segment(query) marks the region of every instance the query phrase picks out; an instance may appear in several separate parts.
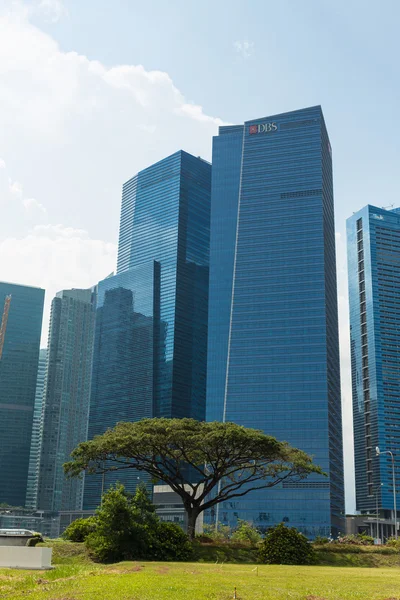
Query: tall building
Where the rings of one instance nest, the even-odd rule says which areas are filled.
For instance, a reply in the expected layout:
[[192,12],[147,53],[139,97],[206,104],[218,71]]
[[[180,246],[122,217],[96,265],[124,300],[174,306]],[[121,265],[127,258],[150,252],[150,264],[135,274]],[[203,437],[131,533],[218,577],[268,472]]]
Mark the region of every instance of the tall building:
[[[98,284],[91,403],[89,423],[89,439],[121,421],[133,421],[153,416],[205,418],[208,297],[211,164],[180,151],[140,172],[123,186],[117,273]],[[100,503],[101,489],[119,480],[132,492],[139,478],[146,480],[145,476],[129,471],[122,471],[105,477],[87,476],[85,484],[84,509],[93,509]]]
[[26,495],[31,437],[34,409],[44,298],[44,289],[0,282],[0,487],[0,503],[6,503],[13,506],[24,506]]
[[43,396],[47,359],[47,349],[40,349],[37,376],[33,419],[32,433],[29,464],[27,490],[25,507],[29,509],[35,509],[37,505],[37,496],[38,486],[39,466],[40,460],[42,411],[43,403]]
[[395,459],[396,489],[400,488],[400,289],[400,210],[387,210],[371,206],[366,206],[347,220],[351,355],[355,460],[356,490],[356,508],[363,513],[375,513],[377,505],[386,537],[394,532],[393,512],[394,508],[391,454],[375,455],[377,445],[381,452],[392,452]]
[[78,510],[82,509],[83,479],[68,479],[64,477],[63,464],[69,460],[71,451],[81,442],[87,440],[87,435],[94,328],[94,292],[90,289],[73,289],[59,292],[52,301],[48,345],[48,360],[44,387],[42,421],[42,431],[37,508],[46,511],[57,511]]
[[233,421],[248,427],[258,428],[311,454],[328,476],[311,476],[305,481],[287,482],[268,490],[261,490],[221,505],[208,517],[235,526],[238,517],[250,521],[263,530],[283,521],[311,537],[344,531],[344,496],[334,219],[331,148],[321,108],[317,106],[249,121],[242,125],[221,127],[213,142],[213,147],[207,393],[207,420]]

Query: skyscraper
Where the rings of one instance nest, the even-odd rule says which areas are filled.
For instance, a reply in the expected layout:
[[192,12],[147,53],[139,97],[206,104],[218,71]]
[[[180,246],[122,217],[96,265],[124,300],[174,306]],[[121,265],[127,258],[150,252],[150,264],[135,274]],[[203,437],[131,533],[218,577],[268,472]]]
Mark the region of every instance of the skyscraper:
[[0,503],[7,503],[14,506],[24,506],[26,496],[29,459],[40,343],[44,297],[44,289],[0,282],[0,483]]
[[39,470],[40,452],[41,444],[43,396],[45,378],[47,361],[47,349],[40,349],[37,376],[33,419],[31,445],[30,452],[26,501],[25,507],[35,509],[37,506],[37,493]]
[[[117,274],[98,283],[91,403],[89,423],[89,439],[121,421],[133,421],[153,416],[205,418],[208,297],[211,164],[182,150],[139,173],[123,185],[123,189],[117,270]],[[133,492],[139,477],[144,481],[145,476],[129,471],[122,471],[105,477],[87,476],[85,484],[84,508],[93,509],[100,503],[101,489],[118,480]]]
[[284,483],[272,489],[255,492],[222,505],[208,517],[234,526],[239,518],[251,521],[260,528],[266,529],[282,521],[296,527],[308,536],[335,534],[344,528],[344,498],[335,244],[331,148],[321,108],[319,106],[249,121],[242,125],[221,127],[213,142],[213,161],[210,260],[210,286],[207,389],[207,420],[233,421],[248,427],[258,428],[311,454],[329,477],[311,476],[305,481]]
[[377,457],[375,449],[378,445],[381,452],[391,451],[395,457],[396,489],[400,487],[400,273],[400,210],[387,210],[371,206],[366,206],[347,220],[351,356],[356,487],[356,508],[363,513],[375,513],[377,505],[381,519],[385,519],[384,531],[385,537],[393,533],[393,513],[394,505],[391,456],[387,453]]
[[53,300],[51,312],[48,345],[48,360],[43,398],[42,431],[37,507],[42,510],[53,511],[81,510],[82,506],[83,479],[66,479],[63,470],[63,463],[67,462],[73,449],[81,442],[87,440],[87,434],[94,327],[94,294],[92,290],[73,289],[59,292]]

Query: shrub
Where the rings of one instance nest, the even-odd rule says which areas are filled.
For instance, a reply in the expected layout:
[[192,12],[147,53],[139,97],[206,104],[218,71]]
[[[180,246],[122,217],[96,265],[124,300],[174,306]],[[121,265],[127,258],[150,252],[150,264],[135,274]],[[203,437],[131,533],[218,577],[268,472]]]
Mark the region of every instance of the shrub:
[[374,538],[365,534],[348,534],[350,535],[341,536],[335,541],[340,544],[361,545],[374,545]]
[[214,525],[208,524],[204,525],[203,532],[204,530],[204,536],[210,539],[215,542],[221,542],[228,541],[231,535],[231,529],[230,527],[219,522],[217,527],[213,524]]
[[103,497],[102,504],[97,511],[96,522],[96,527],[86,538],[85,542],[90,554],[94,560],[101,562],[115,562],[125,560],[147,559],[152,560],[188,560],[193,552],[187,536],[179,526],[173,523],[164,523],[160,521],[151,502],[145,486],[139,486],[134,496],[127,494],[121,484],[109,490]]
[[151,551],[151,558],[155,560],[168,561],[187,561],[191,559],[193,554],[193,547],[188,537],[178,524],[167,522],[160,521],[156,529]]
[[61,536],[65,539],[74,542],[84,542],[90,533],[91,533],[95,530],[97,521],[96,517],[91,517],[85,518],[78,519],[69,524]]
[[256,528],[252,526],[249,522],[239,519],[238,520],[238,526],[231,536],[231,541],[242,542],[247,543],[251,545],[256,545],[261,541],[262,537]]
[[288,528],[282,523],[270,529],[269,529],[260,547],[259,554],[259,558],[260,562],[268,564],[280,564],[303,565],[313,564],[315,561],[315,554],[312,546],[305,537],[294,528]]
[[317,545],[324,545],[329,543],[330,541],[328,537],[320,536],[316,536],[315,540],[314,538],[314,543]]
[[28,547],[34,547],[39,543],[45,542],[41,534],[36,532],[33,532],[33,536],[27,540],[26,545]]
[[390,547],[400,551],[400,539],[397,539],[393,537],[392,537],[387,540],[387,545]]

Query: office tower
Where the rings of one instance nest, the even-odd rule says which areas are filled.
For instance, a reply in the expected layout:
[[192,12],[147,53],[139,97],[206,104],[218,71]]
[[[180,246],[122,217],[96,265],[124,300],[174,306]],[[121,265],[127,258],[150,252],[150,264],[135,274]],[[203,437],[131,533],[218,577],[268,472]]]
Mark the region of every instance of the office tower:
[[47,360],[47,349],[45,348],[40,350],[39,357],[36,386],[33,420],[29,464],[26,500],[25,507],[34,510],[37,506],[37,491],[39,471],[40,453],[41,443],[43,395]]
[[[400,484],[400,281],[400,209],[388,210],[371,206],[366,206],[347,220],[351,356],[356,487],[356,508],[363,513],[375,513],[378,506],[384,537],[394,533],[393,509],[394,505],[391,455],[386,452],[392,452],[395,460],[395,472],[398,492]],[[376,446],[385,454],[376,456]]]
[[44,289],[0,282],[0,483],[0,503],[6,503],[13,506],[24,506],[26,496],[30,448],[41,332],[44,297]]
[[68,479],[64,477],[63,464],[69,460],[71,451],[81,442],[87,440],[87,434],[94,327],[94,292],[90,289],[73,289],[59,292],[52,302],[49,333],[47,367],[43,399],[42,434],[37,505],[40,510],[54,511],[80,510],[82,506],[83,480],[78,478]]
[[236,126],[222,126],[213,142],[213,160],[210,259],[210,285],[207,390],[207,419],[236,422],[247,427],[260,429],[311,454],[328,476],[311,476],[305,481],[283,483],[275,488],[255,492],[221,505],[209,514],[208,518],[235,526],[238,518],[245,519],[264,530],[280,522],[296,527],[310,538],[344,531],[344,499],[335,245],[331,148],[321,108],[314,107],[258,119]]
[[[134,421],[146,417],[182,417],[205,418],[209,255],[209,233],[211,164],[180,151],[140,172],[123,186],[117,273],[98,284],[89,433],[89,439],[121,421]],[[94,509],[100,502],[101,490],[118,480],[124,483],[128,490],[133,491],[139,478],[148,481],[145,475],[127,471],[108,473],[105,478],[88,476],[85,483],[84,509]]]

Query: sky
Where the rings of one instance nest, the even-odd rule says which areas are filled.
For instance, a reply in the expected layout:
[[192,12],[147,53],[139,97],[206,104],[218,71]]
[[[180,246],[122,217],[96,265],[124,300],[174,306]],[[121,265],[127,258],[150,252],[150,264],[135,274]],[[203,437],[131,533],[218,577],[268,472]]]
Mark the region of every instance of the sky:
[[398,24],[400,5],[397,0],[383,0],[366,5],[365,0],[203,0],[198,2],[183,0],[0,0],[0,280],[45,287],[46,299],[42,345],[46,343],[50,303],[57,290],[91,286],[115,269],[122,184],[138,171],[181,148],[211,161],[212,137],[223,123],[237,123],[321,103],[333,148],[338,276],[347,512],[354,512],[353,454],[345,227],[346,218],[366,204],[385,207],[398,206],[397,177],[400,155],[398,111],[400,96]]

